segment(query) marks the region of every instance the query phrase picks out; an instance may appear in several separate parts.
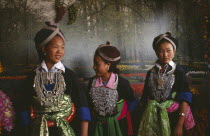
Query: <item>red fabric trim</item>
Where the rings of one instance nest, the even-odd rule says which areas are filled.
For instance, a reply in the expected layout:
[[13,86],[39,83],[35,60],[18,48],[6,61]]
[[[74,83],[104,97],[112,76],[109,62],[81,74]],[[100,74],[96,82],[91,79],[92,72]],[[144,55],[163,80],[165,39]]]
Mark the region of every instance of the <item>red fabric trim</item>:
[[[72,102],[72,109],[71,114],[67,117],[64,118],[69,122],[71,122],[75,116],[76,110],[76,108],[74,104]],[[34,119],[35,117],[35,113],[33,108],[31,106],[30,110],[31,114],[30,112],[31,119]],[[47,123],[48,127],[52,127],[55,126],[55,122],[51,121],[48,120]]]
[[127,122],[128,126],[128,135],[133,135],[133,133],[134,135],[133,130],[132,122],[130,112],[129,110],[126,115]]
[[133,131],[132,121],[131,118],[130,111],[128,111],[128,108],[126,100],[122,101],[124,102],[122,110],[120,116],[116,119],[119,120],[126,116],[127,123],[128,127],[128,135],[133,135],[134,134]]
[[126,116],[127,110],[128,109],[126,100],[123,100],[123,104],[124,102],[123,106],[120,116],[116,119],[119,120]]

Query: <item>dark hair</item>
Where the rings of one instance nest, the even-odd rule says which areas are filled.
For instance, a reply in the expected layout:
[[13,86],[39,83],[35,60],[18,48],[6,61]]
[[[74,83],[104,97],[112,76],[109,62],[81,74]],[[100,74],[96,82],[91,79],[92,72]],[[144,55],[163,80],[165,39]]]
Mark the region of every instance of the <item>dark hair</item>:
[[[158,48],[161,44],[166,42],[171,43],[170,41],[164,38],[162,39],[157,43],[157,42],[161,37],[162,36],[164,35],[162,34],[160,35],[158,35],[158,36],[154,38],[153,42],[152,46],[153,44],[153,48],[156,52]],[[166,32],[165,35],[166,33],[166,37],[173,41],[176,46],[176,50],[178,48],[178,44],[177,40],[173,37],[172,36],[170,32]]]
[[45,56],[42,50],[43,49],[37,49],[38,57],[39,57],[39,61],[42,62],[45,58]]
[[99,51],[102,52],[103,52],[103,54],[111,58],[115,58],[120,56],[120,53],[116,47],[110,45],[110,42],[107,42],[104,46],[103,43],[101,47],[101,44],[98,49],[96,49],[94,56],[94,57],[98,56],[102,58],[102,59],[106,64],[109,63],[110,63],[110,66],[108,72],[111,72],[119,74],[119,68],[118,70],[117,65],[120,61],[120,59],[116,61],[111,61],[107,60],[100,55]]

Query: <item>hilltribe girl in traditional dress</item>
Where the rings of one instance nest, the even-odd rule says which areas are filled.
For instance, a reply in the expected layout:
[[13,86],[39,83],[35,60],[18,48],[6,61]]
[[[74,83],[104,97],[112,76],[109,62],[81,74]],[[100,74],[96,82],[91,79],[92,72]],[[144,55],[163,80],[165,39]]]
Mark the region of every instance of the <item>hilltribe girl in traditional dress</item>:
[[180,66],[176,65],[176,64],[173,60],[176,50],[178,46],[176,39],[168,32],[155,37],[153,43],[153,48],[158,58],[156,62],[154,67],[147,72],[143,94],[141,101],[145,107],[141,120],[139,129],[138,136],[182,136],[184,133],[183,128],[187,129],[191,129],[195,125],[193,117],[189,106],[192,102],[192,94],[190,91],[187,79],[185,73]]
[[129,111],[133,110],[135,106],[135,99],[131,88],[128,80],[125,79],[119,75],[119,71],[116,66],[120,61],[120,53],[116,47],[113,46],[112,47],[108,41],[107,44],[103,44],[98,47],[95,52],[94,59],[94,64],[93,68],[96,74],[95,76],[90,79],[88,87],[89,93],[88,91],[88,96],[93,117],[92,118],[90,129],[90,136],[125,136],[133,134],[132,127],[131,117]]
[[[40,30],[36,35],[34,40],[35,42],[37,51],[41,62],[40,66],[36,68],[29,80],[31,87],[30,94],[29,94],[31,101],[32,111],[32,123],[31,136],[73,136],[78,135],[83,136],[87,136],[88,130],[88,121],[90,121],[90,114],[87,101],[86,96],[80,83],[75,73],[71,70],[64,66],[64,65],[61,61],[64,55],[65,51],[65,39],[63,34],[57,25],[47,22],[46,24],[47,26]],[[76,117],[79,118],[80,122],[81,129],[79,129],[79,132],[75,133],[69,123],[72,113],[75,109],[76,106]],[[49,127],[49,121],[54,123],[56,125],[53,127]]]

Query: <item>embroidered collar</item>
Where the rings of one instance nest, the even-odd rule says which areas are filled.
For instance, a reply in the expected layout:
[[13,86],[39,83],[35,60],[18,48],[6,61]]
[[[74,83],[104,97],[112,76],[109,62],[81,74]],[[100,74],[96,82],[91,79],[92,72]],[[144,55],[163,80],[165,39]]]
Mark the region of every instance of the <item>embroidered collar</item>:
[[[175,63],[172,61],[169,62],[169,63],[164,66],[165,68],[166,66],[166,73],[168,74],[173,73],[176,67],[176,63]],[[156,61],[155,66],[158,68],[158,72],[161,68],[161,65],[157,62],[159,61]],[[168,72],[168,68],[172,68],[169,70]]]
[[48,69],[44,60],[43,60],[41,64],[42,65],[37,68],[36,68],[35,72],[36,71],[41,69],[41,71],[50,72],[57,72],[57,70],[63,70],[61,71],[65,72],[65,68],[63,64],[62,64],[60,60],[58,63],[54,64],[52,68],[49,70]]
[[101,87],[102,86],[113,89],[115,88],[116,76],[116,74],[112,73],[111,74],[111,75],[107,84],[104,86],[102,82],[102,78],[101,77],[97,77],[96,80],[94,88],[95,87]]

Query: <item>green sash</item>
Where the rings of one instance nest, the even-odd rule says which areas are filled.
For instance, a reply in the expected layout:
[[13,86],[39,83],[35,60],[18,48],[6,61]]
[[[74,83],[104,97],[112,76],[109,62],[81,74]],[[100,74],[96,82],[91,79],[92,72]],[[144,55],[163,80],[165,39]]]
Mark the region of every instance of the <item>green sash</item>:
[[147,105],[145,110],[143,114],[139,129],[138,136],[170,136],[171,134],[170,124],[169,121],[168,114],[166,110],[166,109],[172,105],[174,101],[172,100],[168,100],[164,102],[160,103],[159,103],[155,100],[150,100]]
[[50,107],[40,107],[39,105],[37,108],[35,104],[35,118],[32,124],[32,136],[49,136],[48,126],[47,125],[47,120],[49,120],[55,122],[57,129],[58,127],[58,132],[60,136],[75,136],[75,135],[72,128],[70,126],[68,122],[65,118],[66,116],[67,118],[70,114],[72,109],[72,105],[70,96],[66,95],[62,95],[60,100],[59,103],[56,99],[57,102]]
[[[94,136],[104,136],[104,131],[107,131],[107,136],[122,136],[122,133],[120,128],[119,123],[117,119],[120,115],[123,107],[124,101],[123,99],[117,102],[117,114],[113,116],[97,116],[96,123],[96,127],[94,132]],[[101,123],[105,122],[108,128],[106,129],[108,130],[104,130],[103,128],[103,124]]]

